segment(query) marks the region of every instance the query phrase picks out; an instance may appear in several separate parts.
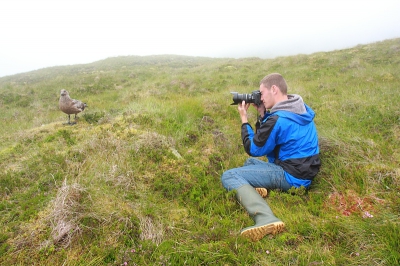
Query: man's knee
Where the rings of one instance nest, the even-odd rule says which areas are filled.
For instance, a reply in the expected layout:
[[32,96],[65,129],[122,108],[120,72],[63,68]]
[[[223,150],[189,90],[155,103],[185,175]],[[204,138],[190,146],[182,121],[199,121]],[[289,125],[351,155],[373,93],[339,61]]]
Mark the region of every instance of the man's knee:
[[234,177],[233,170],[231,169],[224,172],[221,177],[221,182],[224,188],[229,191],[233,189],[233,183]]

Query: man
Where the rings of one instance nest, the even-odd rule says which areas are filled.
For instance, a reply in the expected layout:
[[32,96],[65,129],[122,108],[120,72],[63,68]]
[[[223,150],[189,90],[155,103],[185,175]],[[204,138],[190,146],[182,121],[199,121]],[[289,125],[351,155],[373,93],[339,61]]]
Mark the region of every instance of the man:
[[268,162],[253,158],[249,158],[242,167],[231,169],[223,173],[221,180],[224,187],[229,191],[235,189],[238,200],[254,220],[255,225],[242,229],[241,235],[257,242],[266,235],[280,233],[284,228],[284,223],[275,216],[264,199],[267,193],[267,189],[278,189],[286,191],[293,187],[309,187],[313,179],[318,173],[320,166],[318,139],[316,128],[313,121],[315,114],[313,110],[304,103],[300,95],[287,94],[287,85],[285,80],[279,73],[272,73],[263,78],[260,83],[261,103],[257,108],[260,118],[256,125],[255,132],[248,122],[247,113],[250,104],[244,101],[237,106],[242,121],[241,134],[245,151],[251,156],[256,157],[267,156]]

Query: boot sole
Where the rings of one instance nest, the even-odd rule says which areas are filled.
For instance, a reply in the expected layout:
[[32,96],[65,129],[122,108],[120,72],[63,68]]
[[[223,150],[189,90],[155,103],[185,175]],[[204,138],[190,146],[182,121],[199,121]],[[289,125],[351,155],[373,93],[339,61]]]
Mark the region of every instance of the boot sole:
[[268,194],[268,190],[264,188],[255,188],[255,189],[262,198],[266,198]]
[[265,235],[270,234],[274,235],[283,231],[285,226],[283,222],[276,222],[274,223],[273,223],[257,227],[250,228],[245,230],[241,232],[241,235],[252,240],[253,241],[257,241],[263,238]]

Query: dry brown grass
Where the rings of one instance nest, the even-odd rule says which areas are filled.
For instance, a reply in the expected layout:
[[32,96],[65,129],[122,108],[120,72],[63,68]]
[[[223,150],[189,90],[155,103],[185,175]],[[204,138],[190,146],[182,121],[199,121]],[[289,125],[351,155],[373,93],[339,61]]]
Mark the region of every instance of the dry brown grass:
[[65,179],[61,187],[58,192],[56,197],[53,201],[51,211],[48,217],[52,228],[51,235],[54,244],[61,245],[65,247],[69,246],[73,238],[81,232],[81,228],[79,226],[79,220],[82,214],[82,208],[81,201],[84,190],[79,184],[75,183],[68,185],[66,179]]
[[139,217],[140,221],[140,226],[141,230],[140,239],[143,240],[150,240],[154,243],[158,245],[163,241],[164,233],[163,225],[160,223],[155,221],[152,217],[148,216],[142,216],[144,217]]

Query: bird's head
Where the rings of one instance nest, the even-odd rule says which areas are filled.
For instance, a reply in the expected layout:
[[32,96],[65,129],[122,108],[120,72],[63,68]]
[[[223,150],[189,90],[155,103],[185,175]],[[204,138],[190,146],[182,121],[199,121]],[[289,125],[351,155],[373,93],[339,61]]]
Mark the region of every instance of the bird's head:
[[61,92],[61,96],[65,96],[70,94],[67,93],[69,92],[64,89],[62,89]]

